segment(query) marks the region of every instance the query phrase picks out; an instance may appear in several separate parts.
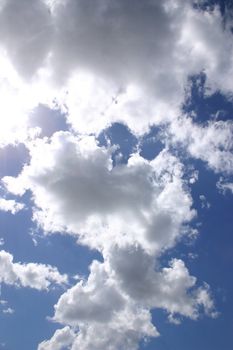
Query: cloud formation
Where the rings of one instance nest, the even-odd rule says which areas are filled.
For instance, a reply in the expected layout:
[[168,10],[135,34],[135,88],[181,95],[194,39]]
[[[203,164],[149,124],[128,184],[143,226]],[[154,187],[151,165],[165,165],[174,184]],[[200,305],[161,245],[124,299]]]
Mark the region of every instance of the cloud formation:
[[[99,146],[95,138],[91,136],[76,137],[68,132],[58,132],[51,138],[32,142],[30,149],[31,161],[16,178],[6,176],[3,180],[9,191],[22,195],[27,189],[31,190],[35,204],[34,219],[46,231],[51,233],[61,231],[75,236],[79,242],[99,251],[103,257],[103,262],[94,261],[90,267],[90,273],[87,281],[80,281],[62,295],[55,306],[54,320],[79,330],[71,349],[97,349],[106,348],[117,349],[121,347],[136,349],[139,340],[144,337],[157,336],[159,332],[151,322],[150,309],[159,308],[166,310],[170,318],[177,319],[178,315],[198,319],[201,304],[206,313],[212,315],[214,306],[207,287],[197,287],[196,278],[190,275],[183,261],[178,259],[171,260],[169,266],[161,268],[158,259],[164,251],[174,246],[183,236],[193,232],[188,225],[195,215],[192,205],[192,201],[183,172],[183,166],[175,156],[164,150],[152,161],[147,161],[137,154],[132,154],[127,164],[118,164],[114,166],[111,158],[114,148],[107,148]],[[92,345],[93,334],[101,334],[101,338]],[[206,299],[200,298],[206,292]]]
[[13,214],[15,214],[24,208],[25,206],[23,203],[19,203],[14,200],[8,200],[4,198],[0,198],[0,210],[3,211],[8,211],[12,213]]
[[29,263],[25,264],[21,263],[14,263],[12,255],[4,250],[0,250],[0,282],[5,284],[19,286],[24,287],[28,287],[40,290],[47,290],[54,284],[62,285],[68,282],[66,275],[62,275],[58,272],[57,268],[52,266],[48,265],[33,263]]
[[231,120],[227,121],[211,121],[206,125],[202,126],[195,123],[191,118],[183,117],[173,121],[170,125],[169,130],[171,137],[167,142],[173,142],[177,145],[181,145],[192,157],[203,160],[208,166],[210,168],[216,172],[231,175],[233,172],[233,124]]
[[[233,88],[230,77],[233,69],[232,59],[231,20],[228,16],[224,28],[220,11],[217,7],[208,11],[202,11],[192,6],[192,1],[152,1],[145,4],[140,1],[122,0],[114,3],[103,0],[97,2],[80,0],[50,1],[38,0],[34,1],[24,0],[19,3],[15,0],[2,1],[0,16],[1,20],[0,30],[1,34],[2,59],[12,62],[7,71],[7,78],[13,86],[14,91],[13,98],[19,103],[18,97],[20,93],[20,107],[23,113],[22,122],[29,127],[31,121],[24,117],[40,103],[46,103],[53,108],[57,106],[66,112],[67,119],[76,131],[84,133],[98,133],[113,122],[120,121],[126,124],[137,134],[143,134],[151,125],[168,122],[179,116],[184,98],[184,92],[189,76],[205,71],[207,78],[207,85],[211,92],[218,90],[229,95]],[[30,99],[24,100],[27,94],[31,95]]]
[[78,236],[80,241],[102,251],[108,246],[108,242],[141,244],[146,250],[156,253],[173,246],[177,239],[185,233],[185,225],[195,216],[195,211],[191,209],[192,200],[188,190],[182,178],[183,174],[182,165],[178,159],[165,150],[160,153],[153,161],[147,161],[136,153],[131,156],[127,164],[113,167],[111,156],[112,148],[100,147],[94,137],[89,136],[78,138],[67,132],[58,132],[49,140],[38,140],[32,143],[30,150],[31,161],[17,178],[7,177],[2,179],[8,190],[15,194],[23,194],[25,190],[31,189],[35,203],[34,218],[47,232],[65,231]]
[[[24,142],[30,153],[30,159],[17,177],[5,176],[2,181],[9,192],[19,196],[30,190],[33,206],[33,220],[46,234],[59,233],[73,235],[79,244],[98,250],[103,261],[92,261],[89,275],[62,293],[54,308],[53,320],[63,325],[52,337],[39,345],[38,350],[70,348],[74,350],[100,350],[137,349],[140,339],[160,335],[152,321],[151,310],[158,308],[165,310],[169,321],[178,324],[184,316],[196,320],[202,311],[212,317],[217,316],[208,284],[200,284],[181,259],[173,258],[162,267],[160,259],[164,252],[172,248],[183,238],[193,235],[191,224],[196,215],[189,186],[195,179],[188,176],[184,165],[174,150],[185,150],[190,157],[204,161],[214,172],[229,176],[233,170],[233,121],[212,120],[205,124],[199,124],[182,107],[186,97],[187,84],[191,76],[204,72],[206,76],[206,95],[220,90],[232,102],[232,84],[233,63],[232,18],[226,16],[224,23],[218,7],[204,11],[194,7],[192,1],[178,0],[150,1],[120,0],[116,1],[68,0],[2,0],[0,4],[0,70],[1,116],[0,146]],[[130,155],[127,164],[111,161],[116,146],[100,146],[96,137],[114,122],[122,122],[140,139],[153,125],[162,126],[161,134],[165,147],[152,161],[146,160],[136,151]],[[13,255],[2,250],[0,254],[0,279],[2,283],[47,290],[53,283],[65,284],[68,277],[50,265],[13,263]],[[48,113],[53,109],[64,114],[69,131],[54,132],[56,128],[41,131],[34,115],[42,105]],[[0,209],[15,213],[23,208],[23,204],[1,198]],[[232,189],[232,183],[221,180],[218,185],[221,190]]]
[[47,341],[44,341],[39,345],[38,350],[52,350],[56,349],[57,350],[61,350],[65,348],[63,347],[67,347],[71,345],[74,339],[74,332],[67,326],[63,328],[56,331],[51,339]]

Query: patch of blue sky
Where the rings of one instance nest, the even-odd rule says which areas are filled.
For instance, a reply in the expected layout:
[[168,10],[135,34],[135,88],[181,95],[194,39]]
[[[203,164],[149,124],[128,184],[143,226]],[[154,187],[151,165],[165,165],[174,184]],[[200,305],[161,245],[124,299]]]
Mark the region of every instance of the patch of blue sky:
[[38,343],[44,339],[43,336],[50,337],[57,327],[57,325],[47,319],[48,315],[53,315],[53,306],[57,301],[60,295],[64,291],[60,288],[57,288],[49,292],[33,290],[28,288],[17,288],[19,289],[4,285],[2,287],[2,298],[4,298],[8,301],[8,305],[15,310],[14,314],[8,315],[0,313],[0,343],[5,343],[6,345],[0,349],[8,350],[17,349],[31,350],[37,348]]
[[206,85],[206,77],[205,73],[201,72],[200,74],[189,77],[188,82],[188,88],[186,94],[186,99],[183,105],[183,111],[193,116],[194,121],[198,123],[204,123],[210,120],[233,120],[233,96],[228,96],[224,95],[219,91],[212,94],[208,94],[208,88]]
[[17,176],[21,171],[24,164],[28,162],[30,158],[29,157],[29,153],[27,149],[24,144],[20,143],[21,144],[12,145],[8,145],[4,148],[0,148],[0,178],[4,177],[5,176]]
[[112,146],[116,146],[116,150],[112,153],[113,164],[114,166],[118,163],[126,164],[131,154],[136,151],[138,142],[137,138],[134,136],[126,126],[120,123],[113,123],[110,127],[106,129],[101,132],[98,138],[99,144],[106,147],[110,145]]
[[204,10],[209,10],[215,8],[213,7],[218,6],[220,9],[222,16],[224,17],[227,11],[231,10],[233,7],[232,0],[194,0],[193,5],[194,3],[194,8],[200,9],[206,11]]
[[163,138],[161,135],[161,129],[155,126],[151,127],[149,132],[141,137],[137,139],[130,131],[126,126],[120,123],[114,123],[108,128],[101,132],[98,138],[99,144],[106,147],[110,145],[117,147],[112,156],[114,166],[119,163],[123,164],[127,163],[129,158],[132,153],[139,152],[140,156],[148,160],[154,159],[161,151],[164,147]]
[[54,132],[63,130],[64,131],[68,130],[68,126],[66,120],[65,114],[61,112],[58,108],[52,109],[51,110],[48,106],[41,104],[36,108],[35,108],[31,114],[30,119],[30,126],[33,127],[39,127],[41,130],[40,136],[42,137],[46,136],[48,137],[53,136]]
[[149,132],[142,137],[139,143],[140,155],[144,158],[148,160],[152,160],[153,159],[161,152],[164,147],[163,136],[162,138],[161,132],[161,128],[153,126],[154,127],[151,127]]

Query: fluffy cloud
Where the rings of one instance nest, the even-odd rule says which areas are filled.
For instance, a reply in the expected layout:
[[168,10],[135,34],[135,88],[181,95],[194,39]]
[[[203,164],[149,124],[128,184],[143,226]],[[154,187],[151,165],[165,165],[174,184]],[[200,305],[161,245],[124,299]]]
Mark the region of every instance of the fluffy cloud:
[[[212,301],[205,287],[197,287],[195,278],[190,275],[182,260],[173,259],[168,267],[160,268],[159,256],[167,249],[173,247],[179,239],[190,232],[188,224],[196,214],[192,207],[192,201],[183,172],[183,166],[175,156],[164,150],[152,161],[145,160],[136,153],[131,155],[127,164],[113,164],[111,159],[113,148],[100,147],[93,136],[77,137],[68,132],[57,132],[52,138],[37,140],[30,145],[31,161],[24,168],[17,178],[5,177],[3,180],[8,189],[17,194],[23,194],[25,190],[30,189],[35,204],[34,219],[48,232],[64,231],[77,237],[79,242],[100,251],[103,257],[103,262],[94,261],[90,267],[90,273],[87,281],[80,281],[61,296],[55,307],[54,321],[79,329],[71,349],[109,348],[114,350],[122,347],[136,349],[139,340],[144,337],[155,336],[159,333],[151,322],[150,309],[159,308],[166,310],[170,318],[180,315],[196,319],[201,305],[207,310]],[[101,338],[97,338],[93,346],[93,334],[101,334]],[[200,296],[201,291],[206,293],[206,298]]]
[[9,144],[15,144],[26,141],[38,136],[40,130],[33,121],[32,111],[37,107],[39,103],[45,104],[50,103],[54,95],[54,91],[45,80],[39,78],[35,81],[28,83],[23,80],[17,72],[14,66],[10,63],[5,51],[0,47],[0,91],[1,97],[0,106],[1,112],[0,121],[1,125],[0,134],[0,147],[3,147]]
[[[55,306],[54,320],[66,326],[55,332],[53,337],[39,345],[39,350],[68,347],[73,350],[136,349],[141,338],[159,334],[151,319],[150,309],[157,308],[166,310],[170,322],[179,323],[182,316],[197,319],[201,309],[214,318],[214,306],[207,285],[201,286],[190,273],[182,260],[174,259],[165,267],[160,265],[159,257],[192,230],[188,226],[195,214],[182,163],[168,149],[181,144],[193,158],[203,159],[215,172],[231,173],[233,168],[232,149],[232,123],[213,121],[204,126],[196,125],[181,109],[185,96],[185,87],[189,76],[204,71],[207,78],[206,84],[210,92],[220,90],[229,96],[233,89],[231,77],[233,73],[231,19],[227,19],[223,28],[221,14],[217,7],[210,11],[201,11],[194,8],[191,1],[173,0],[143,2],[130,0],[109,1],[71,0],[22,0],[7,0],[0,3],[1,62],[0,81],[2,111],[0,145],[17,142],[26,142],[31,158],[17,178],[5,177],[3,181],[10,192],[19,195],[30,189],[34,203],[33,219],[46,233],[63,232],[76,236],[78,242],[99,251],[103,258],[102,262],[93,261],[88,278],[80,281],[62,295]],[[113,148],[100,147],[94,137],[85,134],[99,134],[101,130],[117,121],[124,122],[136,135],[142,135],[153,125],[163,124],[165,129],[166,147],[153,161],[146,161],[137,153],[131,155],[127,164],[112,165]],[[45,290],[53,283],[65,283],[67,278],[50,265],[14,263],[11,254],[1,251],[1,281]],[[72,131],[56,133],[50,138],[39,139],[32,117],[39,103],[63,111]],[[17,204],[11,202],[11,208],[17,210]]]
[[[103,1],[91,5],[87,2],[79,1],[67,1],[66,5],[58,6],[54,14],[54,18],[59,28],[57,37],[54,41],[53,52],[50,60],[61,78],[62,72],[67,78],[67,72],[74,71],[68,80],[66,92],[63,98],[58,99],[58,104],[65,107],[68,120],[76,130],[83,132],[98,132],[111,122],[118,121],[124,122],[136,133],[144,133],[151,124],[163,123],[177,117],[180,112],[180,106],[184,97],[184,90],[188,76],[199,73],[204,70],[207,76],[207,84],[211,92],[219,89],[226,93],[232,92],[232,83],[229,75],[233,68],[231,59],[233,50],[230,27],[228,22],[223,31],[221,15],[217,8],[211,12],[194,10],[189,2],[179,1],[150,2],[145,5],[140,2],[119,1],[117,5]],[[70,25],[66,26],[68,18]]]
[[47,290],[53,283],[62,285],[67,283],[67,275],[61,275],[56,268],[49,265],[46,265],[34,263],[29,263],[25,264],[21,263],[13,263],[13,256],[9,253],[1,249],[0,254],[0,282],[11,285],[15,285],[24,287],[28,287],[40,290]]
[[39,140],[32,144],[30,151],[31,161],[17,178],[7,177],[3,179],[8,189],[16,194],[22,194],[27,188],[32,191],[36,207],[34,211],[34,217],[45,230],[54,232],[63,230],[78,235],[80,241],[94,248],[98,247],[101,251],[110,244],[124,242],[139,243],[147,250],[160,253],[163,249],[173,246],[177,239],[185,233],[185,225],[194,217],[195,213],[191,208],[192,200],[182,178],[183,172],[181,163],[173,156],[166,151],[161,152],[159,156],[150,162],[144,159],[137,154],[132,155],[127,165],[119,165],[113,167],[111,157],[112,149],[107,149],[98,145],[93,137],[83,137],[79,139],[66,132],[61,132],[54,135],[51,140]]
[[206,126],[199,125],[190,118],[185,118],[183,117],[173,121],[170,125],[169,130],[171,136],[170,141],[168,137],[168,143],[173,142],[184,147],[193,158],[201,159],[208,164],[208,166],[216,172],[232,174],[233,170],[233,125],[232,121],[210,121]]
[[24,204],[23,203],[19,203],[14,200],[7,200],[3,198],[0,198],[0,210],[4,211],[8,211],[12,213],[13,214],[15,214],[24,208]]
[[73,342],[74,338],[74,332],[67,326],[63,328],[56,331],[51,339],[43,342],[39,345],[38,350],[52,350],[56,349],[57,350],[61,350],[65,348],[63,347],[68,347]]
[[[126,246],[125,248],[114,247],[104,258],[104,263],[94,261],[90,268],[90,273],[87,281],[81,281],[62,295],[55,307],[54,321],[66,324],[79,330],[76,335],[71,349],[94,349],[99,350],[103,348],[114,350],[121,348],[126,349],[138,349],[138,341],[142,338],[159,336],[159,334],[152,322],[149,308],[161,308],[167,311],[169,319],[180,323],[178,315],[189,317],[196,320],[201,305],[207,314],[215,318],[214,306],[207,286],[196,288],[196,278],[190,276],[187,269],[182,261],[175,259],[171,261],[170,266],[161,270],[155,270],[152,258],[139,247]],[[92,341],[95,334],[95,342]],[[160,266],[156,264],[156,269]]]
[[[110,349],[117,349],[121,347],[125,348],[136,349],[139,339],[146,336],[157,336],[158,332],[151,322],[151,317],[148,309],[139,304],[135,303],[134,299],[128,296],[119,289],[117,282],[109,273],[106,267],[106,263],[101,263],[94,261],[90,268],[90,274],[87,281],[80,282],[62,295],[55,307],[55,311],[54,320],[80,328],[76,336],[72,349],[99,349],[103,348]],[[93,344],[93,337],[95,334],[95,341]]]
[[[1,2],[0,20],[1,44],[3,55],[25,81],[19,84],[17,79],[11,80],[14,93],[23,115],[22,121],[37,104],[45,102],[54,108],[53,99],[61,109],[66,111],[68,120],[74,128],[80,132],[88,133],[92,132],[97,133],[114,121],[123,121],[136,133],[142,134],[153,124],[163,123],[177,117],[180,112],[180,106],[184,98],[184,89],[189,75],[197,74],[201,71],[205,71],[207,76],[207,85],[213,91],[219,89],[227,94],[233,90],[231,75],[233,69],[232,54],[233,49],[230,16],[223,27],[221,13],[217,7],[212,11],[201,11],[193,8],[191,1],[178,0],[152,1],[145,4],[140,1],[120,0],[117,4],[103,0],[96,2],[79,0],[49,1],[38,0],[34,1],[24,0],[19,3],[15,0]],[[30,120],[25,122],[30,127]],[[5,103],[11,108],[13,104]],[[7,69],[7,80],[10,74]]]
[[42,66],[49,50],[52,25],[51,27],[51,18],[47,9],[43,2],[37,0],[33,2],[26,0],[19,2],[12,0],[2,2],[4,3],[0,15],[0,21],[1,43],[7,50],[7,52],[12,62],[19,72],[23,75],[31,77],[34,72]]

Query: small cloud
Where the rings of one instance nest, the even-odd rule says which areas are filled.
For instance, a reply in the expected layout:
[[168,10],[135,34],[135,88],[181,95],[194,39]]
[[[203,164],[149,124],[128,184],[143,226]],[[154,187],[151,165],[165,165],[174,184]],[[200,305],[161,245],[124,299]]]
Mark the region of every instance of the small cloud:
[[198,254],[190,252],[188,255],[188,257],[190,260],[194,260],[198,258]]
[[0,282],[4,282],[5,284],[33,288],[39,290],[47,290],[55,284],[60,285],[64,285],[68,283],[68,276],[65,274],[60,274],[57,268],[50,265],[41,264],[37,263],[28,263],[26,264],[13,262],[13,255],[9,253],[4,250],[0,250]]
[[209,209],[211,206],[211,204],[209,203],[204,195],[200,195],[199,198],[201,202],[201,208],[204,209]]
[[9,308],[3,310],[3,313],[6,314],[12,314],[16,311],[15,310],[9,307]]
[[192,184],[196,183],[198,180],[199,173],[196,169],[195,172],[194,170],[189,180],[189,183]]
[[217,185],[217,187],[220,192],[221,193],[225,195],[228,191],[228,194],[230,191],[233,195],[233,182],[224,182],[223,178],[221,177],[219,181],[218,181],[216,185]]
[[15,214],[21,210],[24,209],[25,205],[22,203],[17,202],[14,200],[7,200],[4,198],[0,198],[0,209],[1,211],[10,212],[13,214]]
[[181,320],[177,317],[176,318],[173,314],[169,314],[168,316],[168,320],[170,324],[171,323],[175,325],[180,325],[181,324]]

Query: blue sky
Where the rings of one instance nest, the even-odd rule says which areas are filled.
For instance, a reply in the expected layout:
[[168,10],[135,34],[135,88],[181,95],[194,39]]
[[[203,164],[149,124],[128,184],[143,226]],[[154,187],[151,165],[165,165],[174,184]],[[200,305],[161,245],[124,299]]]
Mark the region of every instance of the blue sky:
[[233,264],[232,208],[233,204],[233,83],[233,43],[232,39],[233,17],[231,1],[173,0],[148,2],[121,0],[115,3],[106,1],[45,0],[0,1],[0,179],[0,349],[7,350],[195,350],[231,350],[233,339],[233,281],[230,274]]

